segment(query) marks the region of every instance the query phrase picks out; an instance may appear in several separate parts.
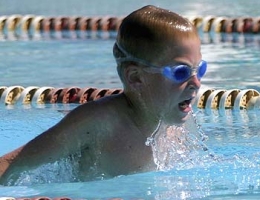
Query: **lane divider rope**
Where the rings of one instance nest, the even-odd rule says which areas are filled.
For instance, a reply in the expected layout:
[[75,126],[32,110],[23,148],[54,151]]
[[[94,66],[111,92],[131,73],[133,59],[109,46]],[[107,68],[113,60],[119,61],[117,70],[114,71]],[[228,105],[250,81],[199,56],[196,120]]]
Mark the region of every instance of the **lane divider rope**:
[[[105,96],[122,93],[124,89],[118,88],[104,88],[86,87],[82,88],[74,86],[70,87],[63,88],[63,87],[58,88],[46,86],[42,87],[34,86],[22,87],[24,86],[0,86],[0,103],[3,103],[5,105],[11,105],[46,104],[53,104],[58,103],[67,104],[72,103],[81,104],[98,99]],[[258,90],[252,89],[242,89],[244,90],[236,89],[220,89],[206,88],[200,89],[195,101],[194,106],[200,109],[212,110],[210,109],[221,110],[229,109],[238,110],[245,109],[249,110],[254,109],[260,109],[260,94]]]
[[[117,31],[124,17],[106,16],[99,17],[99,16],[90,17],[84,16],[56,16],[52,17],[48,16],[28,15],[18,15],[6,15],[0,16],[0,38],[12,38],[29,37],[27,36],[36,37],[40,37],[43,33],[58,32],[83,32],[87,31],[102,32]],[[190,16],[192,17],[187,17],[197,28],[200,32],[207,33],[211,32],[222,33],[249,33],[260,34],[260,17],[236,17],[214,16]]]
[[213,110],[224,110],[228,109],[239,110],[245,110],[260,109],[260,92],[254,89],[242,89],[244,90],[236,89],[216,89],[208,88],[206,89],[200,89],[200,90],[196,98],[195,105],[196,107],[200,109]]
[[41,104],[52,103],[50,104],[59,103],[67,104],[70,103],[78,103],[80,104],[95,100],[105,96],[121,93],[123,90],[119,88],[112,89],[104,88],[99,89],[92,87],[81,88],[72,86],[72,87],[61,88],[57,88],[46,86],[42,87],[34,86],[22,87],[24,86],[10,86],[8,87],[4,86],[0,86],[0,102],[6,105],[22,104],[24,105],[33,103],[36,104]]

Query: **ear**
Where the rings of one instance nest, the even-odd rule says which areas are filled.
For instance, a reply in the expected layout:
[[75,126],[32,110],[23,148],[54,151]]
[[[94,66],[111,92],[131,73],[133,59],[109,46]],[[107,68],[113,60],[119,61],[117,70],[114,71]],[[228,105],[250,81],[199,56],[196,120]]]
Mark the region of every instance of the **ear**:
[[125,70],[125,74],[126,80],[129,85],[138,86],[142,84],[144,80],[144,79],[141,68],[135,65],[129,65]]

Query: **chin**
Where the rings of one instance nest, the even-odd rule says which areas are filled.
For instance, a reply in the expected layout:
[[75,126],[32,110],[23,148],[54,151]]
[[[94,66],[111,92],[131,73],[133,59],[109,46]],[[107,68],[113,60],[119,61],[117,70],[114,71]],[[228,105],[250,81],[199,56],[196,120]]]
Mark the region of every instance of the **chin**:
[[174,125],[179,126],[181,126],[186,122],[187,118],[186,116],[185,118],[181,118],[172,120],[169,120],[165,121],[166,124],[170,126]]
[[169,125],[173,125],[180,126],[184,124],[187,120],[189,116],[189,113],[185,114],[186,115],[182,114],[182,116],[172,116],[174,117],[170,119],[166,119],[166,124]]

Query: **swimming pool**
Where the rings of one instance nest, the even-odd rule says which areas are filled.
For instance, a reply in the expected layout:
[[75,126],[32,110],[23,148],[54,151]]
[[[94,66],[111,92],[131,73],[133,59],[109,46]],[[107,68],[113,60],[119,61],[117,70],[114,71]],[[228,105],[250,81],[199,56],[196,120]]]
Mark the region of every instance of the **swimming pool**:
[[[73,182],[73,172],[63,161],[58,168],[57,163],[40,169],[30,176],[25,175],[16,186],[0,187],[0,196],[25,197],[47,196],[51,198],[64,196],[76,199],[107,199],[111,198],[134,199],[228,199],[258,199],[260,194],[260,171],[259,164],[260,144],[259,134],[260,122],[258,118],[260,112],[258,108],[248,110],[232,109],[199,109],[195,104],[194,109],[197,120],[208,138],[205,142],[209,150],[205,152],[197,151],[192,157],[192,162],[182,163],[175,169],[167,171],[152,172],[112,178],[113,179],[81,183]],[[63,38],[49,37],[34,39],[5,39],[0,42],[0,60],[5,61],[0,63],[1,86],[9,86],[19,85],[25,88],[30,86],[62,88],[73,86],[81,88],[89,87],[104,88],[122,88],[116,73],[115,64],[112,54],[112,46],[114,42],[114,31],[109,38],[101,34],[94,37],[91,33],[85,37],[75,38],[67,37]],[[201,35],[203,44],[202,49],[203,58],[209,62],[209,69],[206,76],[202,82],[202,90],[207,89],[222,90],[237,89],[242,91],[249,89],[260,91],[258,70],[260,61],[259,55],[260,51],[259,34],[218,34],[213,32]],[[0,105],[0,113],[1,117],[0,126],[1,155],[23,144],[56,123],[70,110],[76,107],[78,103],[64,104],[38,104],[34,102],[27,104],[18,101],[13,105],[7,105],[1,100]]]

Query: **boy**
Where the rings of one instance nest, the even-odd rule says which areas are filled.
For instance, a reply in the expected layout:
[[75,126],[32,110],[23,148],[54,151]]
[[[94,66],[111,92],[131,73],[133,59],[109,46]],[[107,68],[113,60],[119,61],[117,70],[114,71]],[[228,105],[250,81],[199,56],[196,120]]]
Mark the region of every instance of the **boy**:
[[186,19],[170,11],[152,6],[146,6],[128,15],[121,23],[113,51],[117,64],[117,70],[123,84],[124,89],[123,93],[107,97],[81,105],[67,115],[57,124],[20,148],[9,153],[0,158],[0,169],[1,183],[6,184],[10,179],[16,180],[21,172],[35,168],[46,163],[50,163],[80,152],[79,168],[78,175],[79,180],[85,180],[101,176],[108,177],[138,172],[142,172],[156,169],[151,144],[148,139],[154,139],[155,135],[166,131],[165,127],[184,124],[191,109],[191,105],[200,87],[200,80],[206,72],[207,65],[205,61],[201,60],[200,41],[196,28]]

